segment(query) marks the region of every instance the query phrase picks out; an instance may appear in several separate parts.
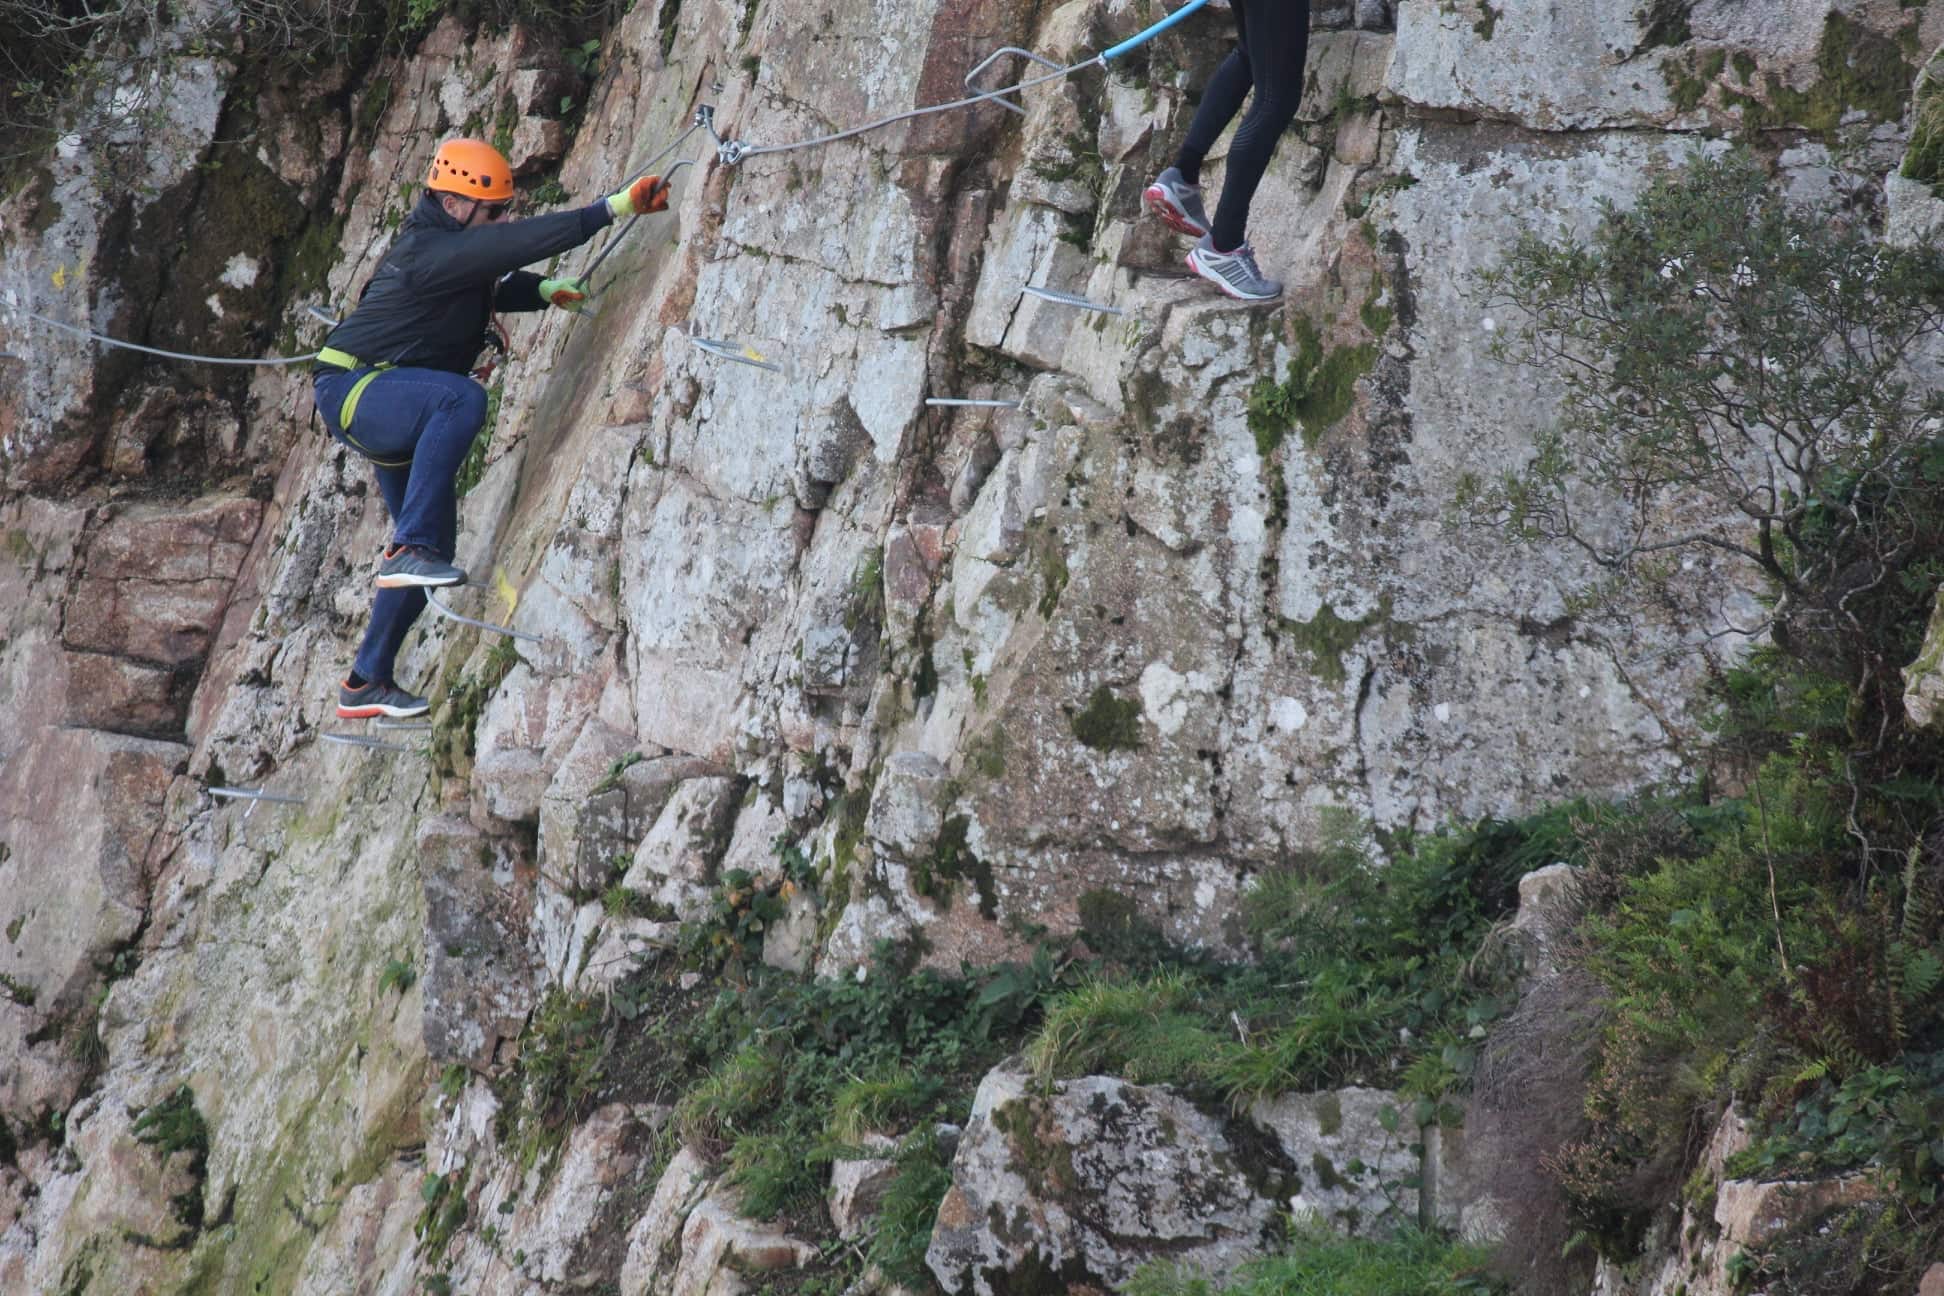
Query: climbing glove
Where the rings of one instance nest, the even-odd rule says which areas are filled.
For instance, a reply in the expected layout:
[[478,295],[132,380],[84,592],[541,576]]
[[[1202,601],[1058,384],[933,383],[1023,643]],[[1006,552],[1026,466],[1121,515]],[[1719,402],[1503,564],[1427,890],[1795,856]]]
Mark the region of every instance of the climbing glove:
[[635,181],[626,189],[612,195],[606,200],[610,211],[616,219],[666,210],[668,203],[668,188],[659,175],[649,174]]
[[542,297],[556,307],[573,312],[579,311],[588,294],[588,286],[585,280],[577,277],[541,279],[537,290]]

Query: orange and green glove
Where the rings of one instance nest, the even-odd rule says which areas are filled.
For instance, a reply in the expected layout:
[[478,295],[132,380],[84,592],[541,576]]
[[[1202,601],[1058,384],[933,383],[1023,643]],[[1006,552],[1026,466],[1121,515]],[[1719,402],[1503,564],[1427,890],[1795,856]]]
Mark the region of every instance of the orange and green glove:
[[666,210],[668,203],[668,188],[659,175],[649,174],[635,181],[626,189],[612,195],[606,200],[610,211],[616,219]]
[[583,278],[570,277],[555,279],[542,279],[538,285],[538,293],[555,307],[577,313],[588,296],[588,285]]

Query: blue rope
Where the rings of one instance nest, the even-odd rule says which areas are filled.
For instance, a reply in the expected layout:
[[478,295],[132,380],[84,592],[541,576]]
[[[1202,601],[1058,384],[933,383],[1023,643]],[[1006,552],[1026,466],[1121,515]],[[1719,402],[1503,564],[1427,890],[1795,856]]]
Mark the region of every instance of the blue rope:
[[1205,6],[1209,0],[1192,0],[1186,5],[1132,37],[1100,53],[1096,60],[1103,66],[1110,60],[1128,52],[1184,20],[1189,15]]

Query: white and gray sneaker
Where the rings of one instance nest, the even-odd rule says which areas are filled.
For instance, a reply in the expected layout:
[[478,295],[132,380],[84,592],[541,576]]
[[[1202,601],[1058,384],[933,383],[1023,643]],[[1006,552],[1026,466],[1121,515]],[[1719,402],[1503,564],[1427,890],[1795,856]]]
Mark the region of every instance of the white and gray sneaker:
[[1197,238],[1207,235],[1211,227],[1197,186],[1185,182],[1177,167],[1170,166],[1162,172],[1143,194],[1144,203],[1151,212],[1176,231]]
[[1187,265],[1199,276],[1213,283],[1230,297],[1243,301],[1258,302],[1273,300],[1281,296],[1283,285],[1262,275],[1256,263],[1251,246],[1246,243],[1226,254],[1215,249],[1211,235],[1204,235],[1186,257]]

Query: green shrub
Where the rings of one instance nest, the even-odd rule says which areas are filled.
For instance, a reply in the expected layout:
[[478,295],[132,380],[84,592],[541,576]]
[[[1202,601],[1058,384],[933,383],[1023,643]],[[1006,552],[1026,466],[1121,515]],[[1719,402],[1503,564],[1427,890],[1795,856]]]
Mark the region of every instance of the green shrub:
[[1406,1296],[1482,1296],[1500,1289],[1483,1274],[1486,1250],[1452,1243],[1432,1233],[1406,1231],[1388,1239],[1344,1238],[1322,1230],[1300,1230],[1282,1254],[1250,1263],[1229,1283],[1219,1286],[1189,1268],[1163,1263],[1145,1267],[1122,1289],[1125,1296]]
[[758,966],[746,987],[721,992],[690,1032],[689,1047],[713,1066],[677,1103],[676,1127],[688,1142],[728,1157],[733,1180],[744,1190],[744,1211],[763,1218],[801,1207],[821,1194],[829,1160],[849,1153],[857,1136],[872,1126],[963,1118],[979,1078],[1013,1048],[1036,1014],[1039,1000],[1058,983],[1058,969],[1046,954],[1031,964],[954,977],[911,966],[910,960],[885,947],[863,976],[804,981]]
[[948,1163],[931,1130],[922,1130],[903,1142],[895,1159],[895,1173],[882,1198],[867,1256],[870,1263],[878,1267],[890,1282],[917,1292],[934,1289],[936,1283],[924,1261],[935,1223],[938,1209],[952,1182]]
[[1203,1067],[1222,1041],[1193,1004],[1199,990],[1192,977],[1173,969],[1123,983],[1098,977],[1056,996],[1046,1007],[1043,1024],[1025,1051],[1032,1072],[1043,1081],[1105,1072],[1142,1084],[1189,1084],[1201,1078]]

